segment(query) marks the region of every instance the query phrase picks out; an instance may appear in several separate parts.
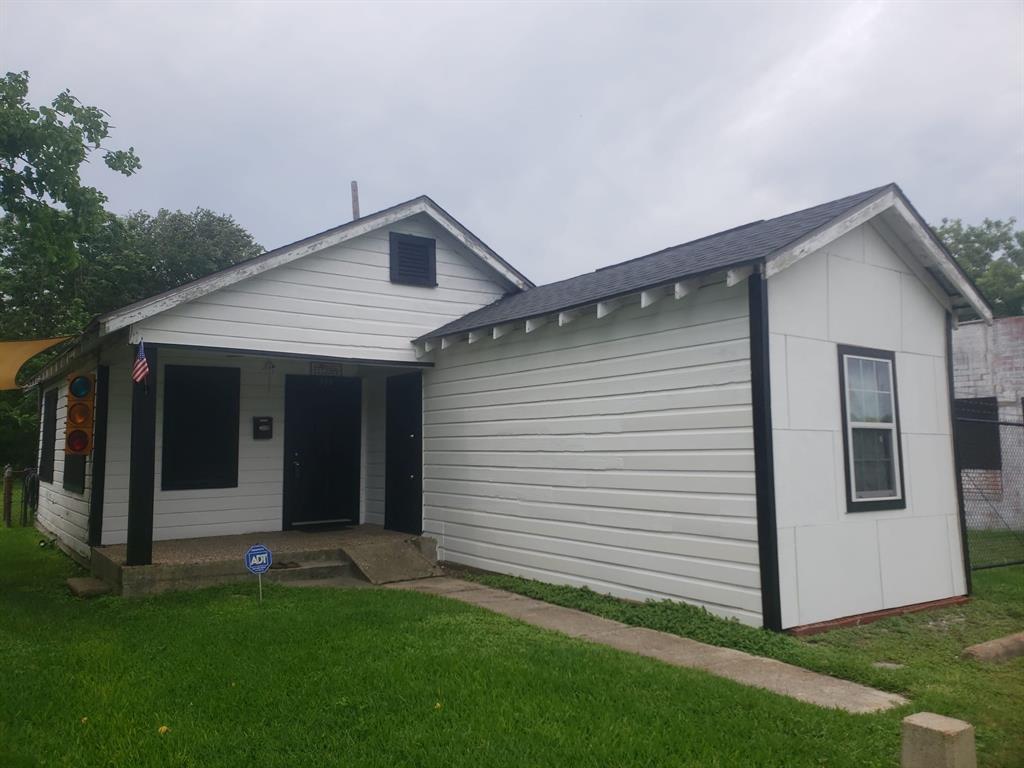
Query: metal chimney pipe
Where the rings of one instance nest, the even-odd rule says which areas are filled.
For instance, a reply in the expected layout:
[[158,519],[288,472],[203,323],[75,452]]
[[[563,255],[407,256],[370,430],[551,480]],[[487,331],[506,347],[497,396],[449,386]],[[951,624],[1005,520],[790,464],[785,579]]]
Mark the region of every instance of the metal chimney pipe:
[[360,217],[358,190],[358,183],[354,179],[351,183],[352,210],[353,220],[358,220]]

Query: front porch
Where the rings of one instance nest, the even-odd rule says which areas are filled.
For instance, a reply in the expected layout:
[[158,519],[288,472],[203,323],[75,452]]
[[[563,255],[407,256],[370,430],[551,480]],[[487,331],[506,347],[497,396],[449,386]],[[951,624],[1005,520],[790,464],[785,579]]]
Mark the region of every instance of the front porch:
[[91,574],[110,586],[113,591],[129,598],[168,591],[198,588],[253,579],[244,564],[244,553],[254,544],[263,544],[273,552],[273,567],[264,575],[269,581],[313,583],[326,580],[333,584],[375,585],[439,575],[432,540],[371,525],[361,525],[356,527],[317,531],[292,530],[154,541],[151,564],[127,565],[127,545],[121,544],[93,547],[91,559]]

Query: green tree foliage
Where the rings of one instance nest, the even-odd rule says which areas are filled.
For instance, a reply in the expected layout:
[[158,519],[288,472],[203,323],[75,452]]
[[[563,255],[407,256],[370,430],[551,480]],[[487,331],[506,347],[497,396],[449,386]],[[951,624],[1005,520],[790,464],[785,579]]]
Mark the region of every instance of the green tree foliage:
[[[28,73],[9,73],[0,80],[0,339],[32,338],[78,333],[93,317],[259,254],[263,249],[232,218],[203,209],[188,212],[161,210],[154,216],[140,211],[121,217],[105,211],[106,198],[98,189],[81,184],[81,165],[98,153],[110,169],[129,176],[142,167],[133,150],[112,150],[102,146],[110,131],[105,111],[85,106],[65,90],[47,107],[33,107],[27,102]],[[9,461],[19,465],[34,463],[37,425],[36,393],[0,392],[0,466]]]
[[1024,230],[1015,229],[1016,220],[1012,218],[1006,221],[986,219],[979,225],[964,225],[960,219],[943,219],[941,224],[935,231],[966,272],[978,286],[989,301],[997,317],[1014,316],[1024,314]]
[[[0,336],[7,337],[31,324],[32,332],[44,335],[74,331],[76,322],[75,308],[63,306],[51,288],[52,277],[74,271],[78,264],[78,244],[101,229],[106,219],[105,196],[98,189],[81,183],[81,167],[98,153],[109,169],[129,177],[142,166],[133,149],[115,150],[102,145],[111,132],[107,113],[98,108],[84,105],[68,91],[61,92],[48,106],[33,107],[28,101],[29,73],[7,73],[0,81]],[[31,305],[32,317],[21,314]]]

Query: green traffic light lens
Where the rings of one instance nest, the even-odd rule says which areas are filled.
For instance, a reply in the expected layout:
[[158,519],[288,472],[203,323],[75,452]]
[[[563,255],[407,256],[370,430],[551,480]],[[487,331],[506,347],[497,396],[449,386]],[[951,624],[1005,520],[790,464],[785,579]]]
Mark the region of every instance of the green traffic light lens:
[[91,393],[92,387],[92,383],[90,378],[86,376],[78,376],[72,380],[69,386],[69,390],[72,395],[79,398],[86,397]]

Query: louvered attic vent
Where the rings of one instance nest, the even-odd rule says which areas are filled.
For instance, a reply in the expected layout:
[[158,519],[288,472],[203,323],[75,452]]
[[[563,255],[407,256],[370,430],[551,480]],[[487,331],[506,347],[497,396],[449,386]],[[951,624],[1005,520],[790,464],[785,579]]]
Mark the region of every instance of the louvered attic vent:
[[436,276],[435,240],[416,236],[391,232],[390,237],[390,281],[394,283],[434,287],[437,285]]

